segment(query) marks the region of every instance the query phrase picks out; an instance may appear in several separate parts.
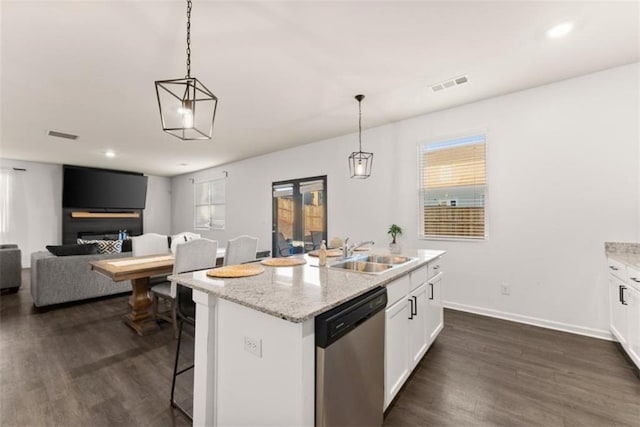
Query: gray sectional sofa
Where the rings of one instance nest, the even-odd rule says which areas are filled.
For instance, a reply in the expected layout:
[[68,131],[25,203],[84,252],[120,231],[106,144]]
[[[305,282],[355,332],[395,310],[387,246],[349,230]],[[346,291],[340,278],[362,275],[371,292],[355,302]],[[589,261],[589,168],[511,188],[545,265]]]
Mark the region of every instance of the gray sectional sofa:
[[21,273],[22,269],[21,264],[21,251],[16,244],[0,244],[0,290],[8,289],[12,292],[17,292],[21,284]]
[[57,256],[47,251],[40,251],[31,254],[31,292],[35,306],[39,307],[121,293],[131,291],[131,281],[115,282],[91,270],[90,261],[105,259],[131,257],[131,252],[108,254]]

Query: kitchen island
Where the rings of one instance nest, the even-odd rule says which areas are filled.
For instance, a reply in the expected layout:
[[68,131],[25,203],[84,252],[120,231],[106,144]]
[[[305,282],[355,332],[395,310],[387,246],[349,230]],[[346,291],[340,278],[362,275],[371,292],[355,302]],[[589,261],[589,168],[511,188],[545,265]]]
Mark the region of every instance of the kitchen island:
[[314,317],[379,286],[386,286],[400,278],[408,275],[443,255],[444,251],[418,250],[411,261],[376,275],[317,266],[318,259],[305,256],[306,264],[292,267],[264,267],[265,272],[256,276],[232,279],[210,278],[202,271],[171,276],[170,279],[193,289],[193,299],[196,304],[195,359],[193,425],[314,425],[315,348]]

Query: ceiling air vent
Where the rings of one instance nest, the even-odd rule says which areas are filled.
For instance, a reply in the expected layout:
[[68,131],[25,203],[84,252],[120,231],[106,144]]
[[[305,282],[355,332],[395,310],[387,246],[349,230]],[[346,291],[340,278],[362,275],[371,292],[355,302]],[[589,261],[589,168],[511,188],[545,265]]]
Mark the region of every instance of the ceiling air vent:
[[62,138],[74,140],[75,140],[79,137],[76,135],[70,134],[56,131],[50,130],[48,133],[49,136],[57,137]]
[[468,82],[468,76],[466,75],[461,76],[445,80],[434,84],[430,86],[433,92],[437,92],[466,83]]

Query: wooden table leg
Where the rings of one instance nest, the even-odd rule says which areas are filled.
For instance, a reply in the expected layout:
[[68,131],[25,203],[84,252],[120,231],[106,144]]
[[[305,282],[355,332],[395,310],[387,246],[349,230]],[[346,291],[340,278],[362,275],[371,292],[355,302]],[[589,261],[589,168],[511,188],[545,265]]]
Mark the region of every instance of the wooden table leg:
[[150,319],[149,312],[149,308],[152,304],[152,300],[150,299],[148,294],[149,286],[149,277],[132,279],[132,294],[129,301],[129,305],[131,306],[131,313],[125,315],[123,319],[125,323],[135,330],[140,336],[152,331],[158,330],[157,324]]

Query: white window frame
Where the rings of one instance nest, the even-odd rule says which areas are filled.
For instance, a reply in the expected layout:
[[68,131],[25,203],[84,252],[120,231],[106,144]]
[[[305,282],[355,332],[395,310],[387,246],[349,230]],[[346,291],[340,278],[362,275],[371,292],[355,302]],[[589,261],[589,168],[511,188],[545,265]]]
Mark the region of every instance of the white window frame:
[[[489,132],[485,129],[474,130],[458,134],[443,136],[430,139],[419,143],[416,148],[417,164],[417,178],[418,208],[419,212],[418,219],[418,240],[425,240],[450,241],[477,242],[485,242],[489,240],[489,188]],[[424,146],[430,144],[441,143],[475,136],[483,136],[485,147],[485,183],[483,187],[484,205],[484,233],[483,237],[461,236],[427,235],[424,232],[424,208],[425,190],[423,187],[422,155]]]
[[[224,230],[226,226],[226,178],[218,178],[216,179],[211,179],[194,182],[193,193],[194,201],[193,206],[194,230]],[[198,209],[204,206],[208,206],[210,210],[209,223],[198,223]],[[198,185],[208,185],[208,203],[199,203],[198,194]],[[211,216],[211,207],[214,211],[221,206],[224,210],[224,217],[220,224],[220,220],[214,222]],[[222,185],[222,195],[220,200],[214,201],[211,193],[215,187],[220,184]]]

